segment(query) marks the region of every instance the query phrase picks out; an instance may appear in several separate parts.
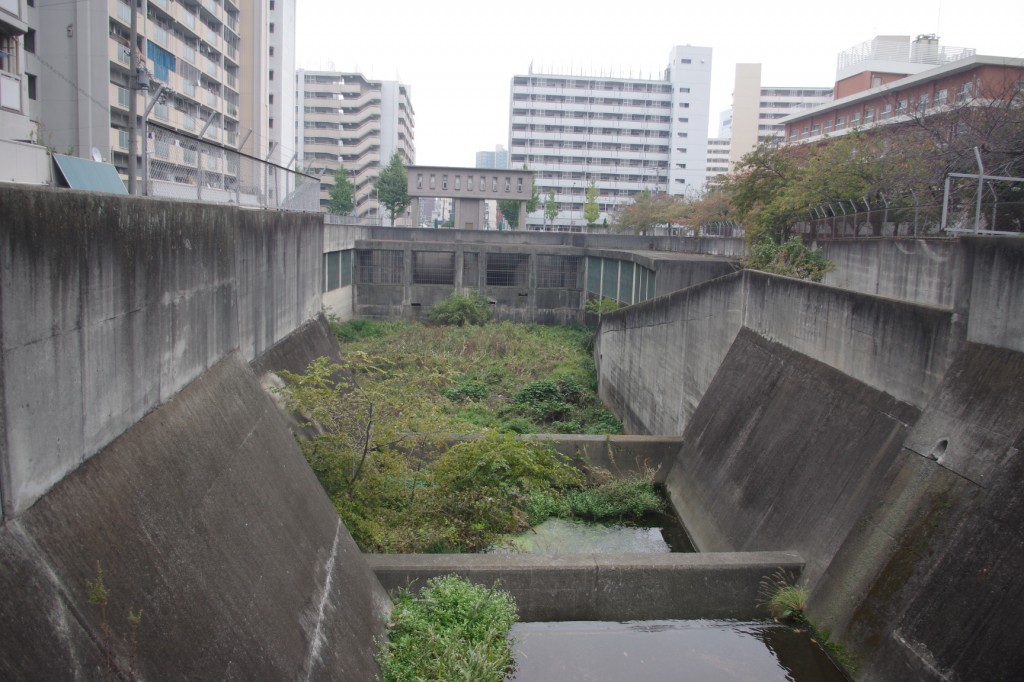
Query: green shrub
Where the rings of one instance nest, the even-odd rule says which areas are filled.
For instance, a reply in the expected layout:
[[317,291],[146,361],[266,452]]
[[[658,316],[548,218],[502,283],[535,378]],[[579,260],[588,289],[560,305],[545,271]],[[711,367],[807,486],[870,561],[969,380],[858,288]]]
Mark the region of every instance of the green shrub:
[[663,511],[664,504],[662,498],[654,488],[653,479],[649,477],[632,477],[610,480],[597,486],[567,492],[567,507],[569,514],[573,517],[585,520],[608,522],[638,521],[646,515]]
[[593,314],[602,315],[617,310],[622,306],[617,300],[606,297],[596,298],[588,299],[585,304],[585,311]]
[[464,380],[451,387],[442,388],[440,393],[453,402],[474,401],[481,401],[486,399],[489,393],[489,388],[481,382],[473,380]]
[[489,300],[480,291],[472,291],[467,295],[453,294],[443,301],[434,305],[428,313],[428,317],[431,321],[440,324],[461,326],[468,325],[481,325],[487,322],[492,316]]
[[341,342],[352,342],[364,339],[384,336],[389,333],[391,324],[368,320],[352,320],[342,323],[332,316],[329,322],[330,329],[336,338]]
[[453,575],[431,578],[417,598],[407,591],[400,592],[391,615],[387,641],[380,644],[377,656],[384,682],[409,682],[425,680],[502,682],[514,667],[508,635],[517,618],[515,601],[509,594],[494,587],[489,589]]
[[834,269],[834,263],[823,256],[820,251],[813,250],[804,245],[799,237],[794,236],[780,245],[769,235],[765,235],[750,247],[750,254],[744,261],[745,267],[790,277],[820,282],[826,273]]

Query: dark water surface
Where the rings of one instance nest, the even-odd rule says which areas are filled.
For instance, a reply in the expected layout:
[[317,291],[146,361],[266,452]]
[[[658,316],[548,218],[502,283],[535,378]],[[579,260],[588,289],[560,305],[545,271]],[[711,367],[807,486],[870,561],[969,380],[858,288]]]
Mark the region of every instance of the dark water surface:
[[749,622],[696,620],[685,621],[519,623],[512,628],[513,648],[517,671],[507,679],[519,682],[629,682],[679,680],[707,682],[783,682],[842,682],[845,678],[806,632],[769,622]]
[[651,553],[690,552],[694,551],[685,530],[674,516],[664,515],[648,519],[646,524],[641,526],[607,525],[560,519],[550,519],[527,531],[509,539],[493,552],[570,554],[581,553]]

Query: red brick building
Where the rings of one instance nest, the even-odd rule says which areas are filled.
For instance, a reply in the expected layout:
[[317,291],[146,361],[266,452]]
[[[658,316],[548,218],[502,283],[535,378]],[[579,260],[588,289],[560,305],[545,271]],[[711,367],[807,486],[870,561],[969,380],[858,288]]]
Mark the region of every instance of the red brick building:
[[881,125],[910,120],[914,117],[935,115],[964,104],[1009,100],[1014,97],[1024,98],[1024,59],[1003,57],[973,55],[911,75],[889,73],[876,74],[866,71],[836,82],[837,98],[830,103],[796,113],[778,122],[785,125],[785,140],[790,143],[807,143],[855,129],[865,130]]

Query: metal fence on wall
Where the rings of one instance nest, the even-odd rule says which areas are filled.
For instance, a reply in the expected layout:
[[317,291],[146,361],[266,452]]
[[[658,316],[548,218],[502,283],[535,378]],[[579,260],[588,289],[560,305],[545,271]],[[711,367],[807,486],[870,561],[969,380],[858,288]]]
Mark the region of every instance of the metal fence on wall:
[[280,210],[317,212],[320,208],[320,178],[294,171],[225,146],[199,139],[150,122],[149,126],[147,164],[147,194],[151,196],[194,200]]

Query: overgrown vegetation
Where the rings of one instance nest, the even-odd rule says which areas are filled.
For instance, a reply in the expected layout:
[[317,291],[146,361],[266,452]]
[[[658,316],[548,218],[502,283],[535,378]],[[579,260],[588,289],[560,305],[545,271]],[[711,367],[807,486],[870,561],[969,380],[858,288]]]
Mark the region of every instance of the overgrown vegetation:
[[388,640],[381,644],[377,657],[384,682],[410,682],[428,680],[487,682],[500,682],[514,669],[508,633],[517,619],[515,600],[496,585],[489,589],[453,575],[430,579],[418,597],[407,590],[398,594],[389,625]]
[[585,304],[585,311],[589,313],[600,315],[617,310],[622,306],[617,300],[607,297],[596,297],[587,300]]
[[745,267],[776,274],[819,282],[823,279],[824,275],[834,269],[834,263],[823,256],[820,251],[809,249],[799,237],[793,236],[781,244],[777,243],[770,235],[763,235],[761,239],[750,247],[750,253],[743,263]]
[[428,316],[431,321],[440,324],[463,326],[468,325],[482,325],[491,319],[492,313],[488,299],[480,292],[475,290],[466,295],[454,294],[431,307]]
[[108,618],[108,607],[110,596],[110,591],[105,582],[103,568],[98,560],[95,568],[97,572],[95,579],[86,579],[87,597],[88,603],[99,608],[101,615],[101,630],[102,640],[100,644],[103,663],[103,679],[114,680],[126,680],[134,682],[137,678],[138,629],[142,621],[142,610],[135,612],[133,608],[129,608],[127,618],[130,634],[128,638],[129,650],[128,670],[125,672],[118,661],[113,646],[112,631]]
[[793,576],[780,568],[773,574],[762,579],[759,586],[759,596],[773,618],[779,621],[789,622],[797,626],[807,628],[812,638],[822,646],[834,662],[850,677],[856,672],[860,662],[841,643],[831,640],[829,631],[820,629],[805,616],[805,611],[808,594],[806,587],[797,585]]
[[551,517],[609,523],[639,523],[644,517],[664,511],[664,500],[655,488],[652,472],[641,476],[617,479],[608,477],[591,486],[568,490],[549,489],[532,491],[528,503],[531,525],[536,525]]
[[432,326],[415,323],[355,321],[332,325],[346,355],[361,352],[379,372],[355,376],[362,386],[373,389],[383,402],[396,405],[401,430],[422,433],[473,433],[485,428],[514,433],[572,433],[605,435],[622,433],[621,422],[598,401],[596,375],[591,357],[592,331],[585,327],[551,327],[500,322],[477,326]]

